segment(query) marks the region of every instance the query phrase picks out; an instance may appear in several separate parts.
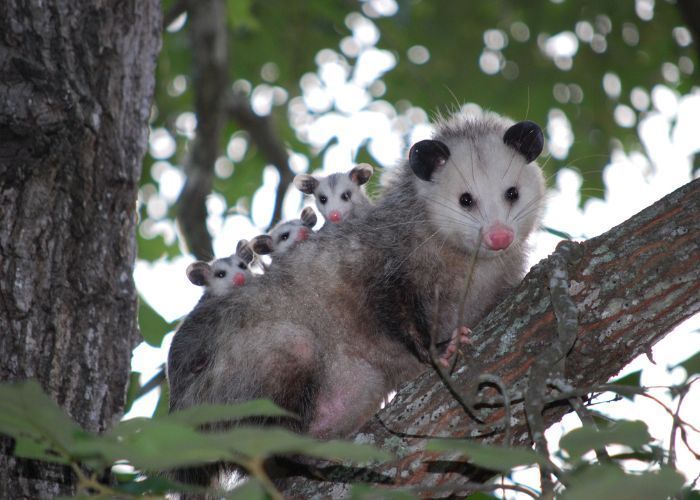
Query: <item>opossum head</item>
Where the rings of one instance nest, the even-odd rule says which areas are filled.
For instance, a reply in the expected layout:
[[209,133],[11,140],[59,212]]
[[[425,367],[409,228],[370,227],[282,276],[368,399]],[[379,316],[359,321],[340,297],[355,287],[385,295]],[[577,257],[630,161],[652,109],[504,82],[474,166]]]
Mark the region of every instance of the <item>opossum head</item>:
[[438,236],[473,252],[480,244],[480,257],[494,257],[519,248],[539,221],[544,193],[544,179],[539,167],[534,161],[543,150],[543,135],[539,126],[529,121],[512,123],[491,113],[480,117],[458,115],[440,124],[433,139],[421,141],[413,145],[409,153],[409,165],[416,177],[415,182],[418,195],[424,200],[429,221]]
[[216,296],[224,295],[236,287],[243,285],[253,277],[248,265],[253,261],[254,255],[247,241],[242,239],[237,246],[236,252],[228,257],[214,260],[210,263],[197,261],[189,265],[186,272],[189,280],[195,285],[205,287],[205,293]]
[[306,174],[297,175],[294,180],[294,185],[301,191],[310,195],[314,195],[317,207],[325,219],[335,224],[342,222],[353,215],[356,207],[370,203],[362,189],[361,186],[368,182],[373,173],[373,169],[369,164],[363,163],[356,166],[348,172],[332,174],[326,177],[317,177]]
[[301,242],[305,241],[311,233],[313,227],[317,221],[317,216],[312,207],[306,207],[302,211],[299,219],[292,220],[278,224],[272,229],[268,235],[260,235],[252,239],[250,245],[255,253],[262,255],[272,254],[279,255],[289,250]]

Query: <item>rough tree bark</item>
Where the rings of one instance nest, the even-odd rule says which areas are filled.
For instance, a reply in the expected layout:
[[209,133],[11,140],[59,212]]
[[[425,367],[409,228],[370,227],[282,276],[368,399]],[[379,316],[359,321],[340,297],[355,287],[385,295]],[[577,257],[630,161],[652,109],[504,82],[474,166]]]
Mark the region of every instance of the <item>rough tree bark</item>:
[[[484,319],[473,331],[473,344],[467,347],[467,362],[459,364],[453,382],[458,391],[473,400],[478,378],[487,374],[491,381],[500,380],[513,399],[511,426],[512,444],[527,446],[532,444],[522,400],[527,394],[534,367],[559,341],[556,315],[552,308],[550,288],[553,271],[567,271],[568,295],[575,306],[578,319],[575,342],[565,358],[564,376],[571,387],[584,388],[603,384],[639,354],[646,352],[676,325],[700,311],[700,180],[695,180],[602,235],[582,243],[563,242],[554,254],[534,267],[516,290]],[[338,497],[348,493],[347,481],[371,481],[393,486],[413,487],[440,494],[463,493],[467,482],[484,478],[483,471],[474,471],[462,457],[423,452],[428,437],[465,437],[487,443],[503,443],[505,434],[503,406],[496,404],[475,411],[483,425],[469,417],[446,389],[437,374],[431,369],[404,386],[392,402],[358,432],[354,441],[373,443],[393,453],[397,460],[371,468],[352,470],[329,466],[326,470],[328,481],[322,482],[296,479],[285,487],[285,494],[294,498]],[[560,419],[567,407],[559,405],[548,408],[544,413],[544,422],[548,425]],[[479,396],[494,398],[499,396],[492,383]],[[556,261],[564,263],[559,270]]]
[[[136,196],[148,131],[147,126],[154,85],[155,63],[160,44],[161,11],[158,0],[72,2],[68,0],[0,1],[0,226],[0,381],[37,378],[46,392],[86,429],[103,432],[123,411],[131,352],[139,338],[136,320],[137,299],[132,276],[135,254]],[[0,441],[0,498],[45,498],[74,493],[74,477],[65,469],[13,458],[9,439]]]

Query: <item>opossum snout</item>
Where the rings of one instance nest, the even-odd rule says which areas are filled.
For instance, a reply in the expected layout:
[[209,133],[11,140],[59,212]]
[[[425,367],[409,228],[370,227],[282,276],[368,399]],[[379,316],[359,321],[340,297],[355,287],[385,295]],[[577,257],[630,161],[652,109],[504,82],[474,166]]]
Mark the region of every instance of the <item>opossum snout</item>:
[[298,242],[302,242],[308,239],[309,233],[308,229],[304,227],[303,227],[298,230],[296,237],[296,241]]
[[514,233],[512,229],[502,224],[497,223],[492,226],[484,230],[483,238],[487,247],[492,250],[503,250],[510,246],[514,238]]
[[245,284],[246,278],[244,274],[242,273],[236,273],[234,276],[233,281],[234,285],[239,286],[241,286]]
[[342,217],[340,212],[337,210],[332,210],[329,214],[328,219],[333,223],[338,223],[340,222]]

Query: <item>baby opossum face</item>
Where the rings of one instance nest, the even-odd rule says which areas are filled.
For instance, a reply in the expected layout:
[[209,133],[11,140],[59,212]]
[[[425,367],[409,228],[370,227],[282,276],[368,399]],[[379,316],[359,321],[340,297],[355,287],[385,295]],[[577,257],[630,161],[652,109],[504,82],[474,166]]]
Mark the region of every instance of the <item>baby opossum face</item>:
[[252,273],[248,267],[254,256],[246,240],[241,240],[237,247],[236,253],[226,258],[217,259],[210,263],[198,261],[189,265],[186,272],[189,280],[195,285],[205,287],[205,293],[216,296],[223,296],[235,288],[243,285],[252,278]]
[[315,196],[316,206],[325,219],[335,224],[339,223],[351,216],[354,208],[359,204],[368,203],[368,199],[360,187],[372,177],[373,169],[369,164],[364,163],[358,165],[348,172],[332,174],[326,177],[316,177],[304,174],[297,175],[294,180],[295,186],[304,193]]
[[301,242],[305,241],[311,233],[313,227],[317,221],[317,217],[314,211],[311,207],[306,207],[302,212],[300,218],[285,222],[279,224],[272,229],[268,235],[263,235],[257,236],[251,240],[251,246],[255,253],[262,255],[270,254],[279,255],[289,250]]
[[543,149],[543,137],[541,129],[534,123],[525,121],[508,127],[492,123],[490,127],[470,128],[469,123],[447,125],[434,140],[421,141],[413,146],[409,154],[409,164],[419,180],[416,180],[418,193],[425,200],[429,218],[438,236],[466,249],[474,250],[481,234],[480,256],[495,257],[523,243],[539,219],[544,191],[544,179],[539,167],[533,162]]

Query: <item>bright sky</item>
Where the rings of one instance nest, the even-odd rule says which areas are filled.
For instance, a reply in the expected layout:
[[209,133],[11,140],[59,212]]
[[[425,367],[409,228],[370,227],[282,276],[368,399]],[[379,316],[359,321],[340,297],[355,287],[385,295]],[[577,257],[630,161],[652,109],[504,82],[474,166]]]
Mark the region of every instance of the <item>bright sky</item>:
[[[357,150],[366,142],[377,167],[392,168],[405,154],[402,134],[410,133],[411,143],[430,136],[430,128],[425,110],[409,106],[396,107],[376,97],[383,93],[382,75],[397,63],[392,53],[376,48],[379,32],[369,18],[358,14],[345,19],[354,36],[341,40],[340,53],[326,48],[317,55],[318,71],[301,77],[302,95],[287,102],[290,120],[301,140],[320,152],[334,136],[338,141],[323,152],[323,174],[351,169]],[[603,198],[590,199],[579,209],[581,177],[575,170],[562,169],[551,182],[544,224],[582,240],[600,234],[692,179],[692,153],[700,151],[700,90],[683,97],[667,86],[659,85],[651,89],[633,89],[633,103],[646,113],[636,127],[648,155],[615,150],[603,174],[606,190]],[[202,291],[188,282],[184,271],[193,258],[188,256],[151,263],[138,261],[134,274],[139,293],[168,321],[174,321],[191,311]],[[214,250],[219,257],[232,254],[239,239],[259,235],[270,220],[278,173],[271,166],[264,171],[263,182],[248,207],[237,207],[244,212],[249,209],[252,217],[231,213],[221,195],[212,195],[208,202],[210,216],[207,224],[214,237]],[[629,365],[622,374],[642,369],[642,385],[669,385],[684,381],[684,369],[666,370],[700,350],[700,316],[695,317],[676,329],[653,348],[654,365],[644,355]],[[153,174],[159,186],[156,193],[148,193],[148,214],[157,219],[176,199],[183,182],[181,171],[166,161],[174,152],[174,140],[166,130],[154,130],[151,136],[151,153],[164,161],[155,164]],[[619,418],[641,417],[648,423],[653,436],[667,442],[672,420],[659,406],[643,398],[596,406],[597,410]],[[574,139],[565,113],[552,108],[546,128],[548,149],[555,156],[564,156]],[[165,360],[172,334],[167,335],[160,350],[142,343],[134,352],[132,368],[142,374],[142,383],[154,375]],[[229,177],[247,148],[247,138],[240,134],[233,137],[216,166],[217,176]],[[566,64],[578,47],[577,35],[570,32],[551,37],[544,50],[559,64]],[[286,92],[271,83],[252,90],[253,106],[260,112],[268,112],[271,106],[286,102]],[[543,231],[533,237],[532,264],[551,253],[559,239]],[[677,448],[679,466],[691,481],[700,473],[700,465],[679,441]],[[697,412],[700,390],[695,384],[680,416],[700,427],[700,416]],[[292,187],[285,198],[284,217],[297,218],[303,203],[301,194]],[[136,402],[128,417],[151,414],[158,397],[158,390]],[[580,424],[575,416],[570,415],[547,432],[554,450],[561,433]],[[163,234],[170,242],[176,237],[172,222],[156,222],[142,229],[147,234]],[[192,135],[197,118],[186,112],[177,122],[182,134]],[[633,109],[615,109],[615,120],[632,127],[637,116]],[[431,56],[424,46],[411,47],[407,58],[419,65]],[[292,165],[297,173],[308,170],[309,159],[292,151]],[[486,48],[495,54],[501,42],[498,33],[485,33]],[[537,479],[531,470],[516,474],[517,480],[536,485]],[[608,76],[602,84],[607,90],[619,92],[619,80]],[[393,0],[366,2],[391,14]],[[691,444],[700,451],[700,435],[691,436]],[[173,93],[182,92],[184,83],[175,79]],[[489,57],[479,61],[483,71],[489,72]],[[341,55],[358,56],[353,66]],[[274,75],[276,68],[263,67],[263,71]],[[668,405],[672,402],[659,394]],[[471,103],[465,108],[479,108]]]

